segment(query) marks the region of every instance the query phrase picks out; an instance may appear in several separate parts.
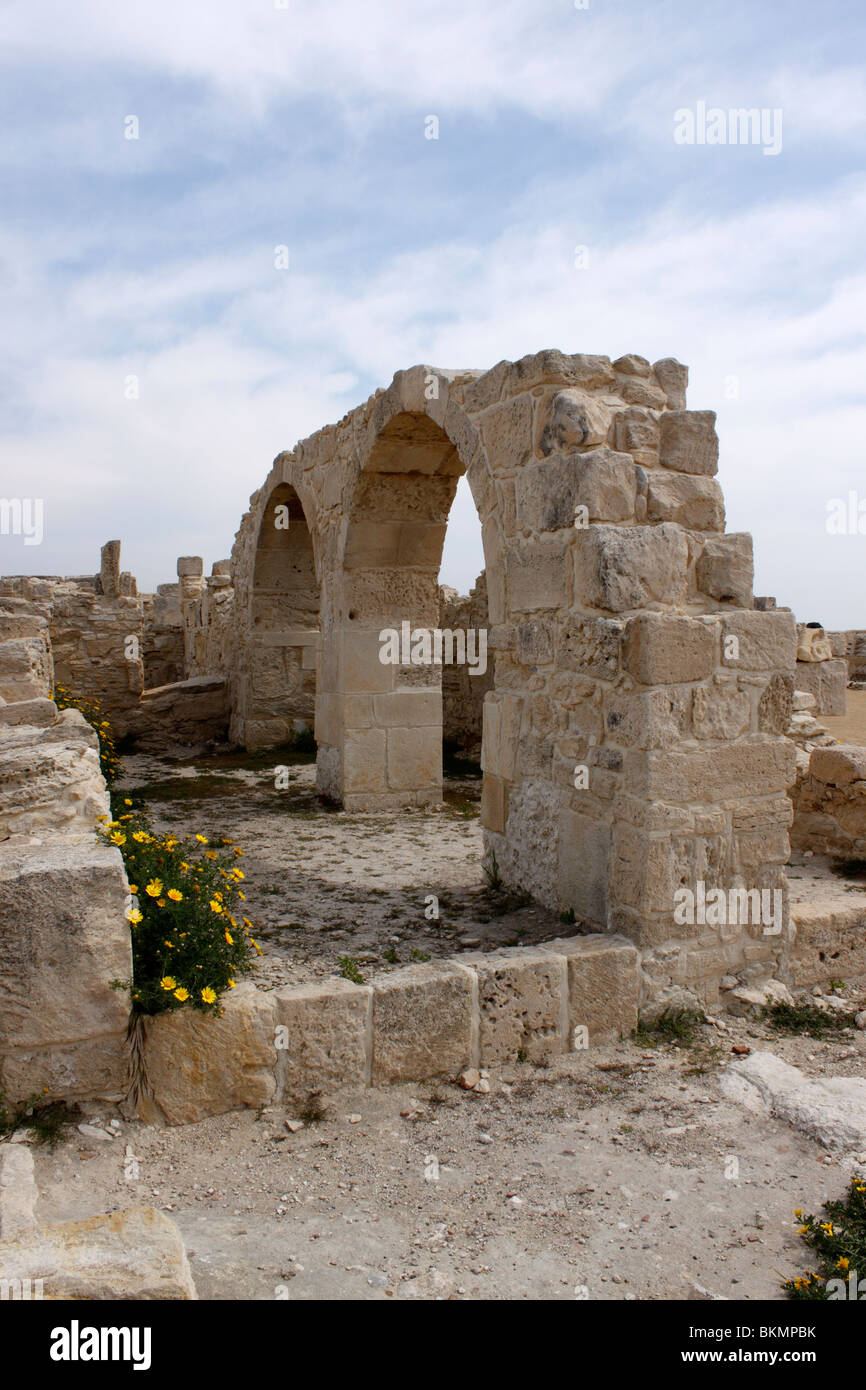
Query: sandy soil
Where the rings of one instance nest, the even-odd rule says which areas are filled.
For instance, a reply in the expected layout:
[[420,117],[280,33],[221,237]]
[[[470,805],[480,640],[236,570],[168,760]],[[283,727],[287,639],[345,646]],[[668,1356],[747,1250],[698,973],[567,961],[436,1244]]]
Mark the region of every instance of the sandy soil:
[[848,689],[846,693],[846,713],[842,716],[817,716],[819,721],[839,742],[866,745],[866,690]]

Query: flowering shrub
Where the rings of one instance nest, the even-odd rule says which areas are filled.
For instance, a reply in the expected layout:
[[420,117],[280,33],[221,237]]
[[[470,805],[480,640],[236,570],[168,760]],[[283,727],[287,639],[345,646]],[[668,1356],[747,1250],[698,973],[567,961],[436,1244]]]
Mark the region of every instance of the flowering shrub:
[[116,781],[121,769],[121,763],[117,753],[109,719],[104,717],[98,701],[91,702],[75,695],[64,685],[56,684],[52,697],[59,710],[71,708],[78,710],[95,730],[98,736],[101,771],[109,787]]
[[866,1179],[854,1176],[844,1200],[825,1202],[823,1221],[798,1209],[794,1214],[801,1224],[798,1231],[804,1242],[816,1255],[818,1269],[806,1271],[803,1275],[784,1281],[783,1288],[788,1298],[796,1300],[828,1300],[832,1297],[844,1297],[848,1282],[866,1278]]
[[[115,819],[102,818],[98,833],[105,842],[120,849],[127,871],[134,903],[128,914],[132,930],[133,981],[115,983],[130,990],[133,1013],[150,1015],[187,1006],[211,1013],[218,1013],[221,994],[236,986],[236,975],[249,970],[253,952],[262,953],[252,936],[252,924],[243,911],[243,873],[236,862],[243,852],[224,839],[215,849],[204,835],[157,835],[141,812],[118,807]],[[132,809],[132,800],[124,799],[121,806]]]

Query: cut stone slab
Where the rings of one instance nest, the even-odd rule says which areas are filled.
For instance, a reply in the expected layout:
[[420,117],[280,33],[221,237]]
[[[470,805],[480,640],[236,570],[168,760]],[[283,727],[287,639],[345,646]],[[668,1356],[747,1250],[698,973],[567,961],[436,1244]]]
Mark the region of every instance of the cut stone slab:
[[0,848],[0,1037],[0,1087],[11,1101],[25,1099],[38,1092],[48,1097],[120,1099],[125,1089],[126,1057],[124,1042],[129,1008],[123,992],[110,988],[111,979],[129,979],[132,969],[129,929],[124,915],[129,899],[128,885],[119,850],[96,842],[57,838],[49,845]]
[[15,1240],[0,1242],[0,1280],[42,1280],[42,1296],[49,1300],[195,1300],[197,1296],[182,1238],[176,1225],[166,1215],[146,1206],[78,1221],[42,1226],[21,1233]]
[[475,969],[478,979],[480,1063],[484,1067],[524,1057],[531,1062],[540,1062],[568,1050],[565,961],[544,950],[529,950],[519,947],[466,958],[466,963]]
[[214,1016],[187,1008],[158,1014],[148,1026],[145,1056],[152,1097],[142,1099],[139,1114],[149,1122],[162,1118],[171,1125],[195,1122],[211,1115],[273,1103],[277,1090],[276,1005],[272,995],[257,990],[250,982],[239,986],[223,999],[222,1014]]
[[629,1036],[638,1024],[640,989],[639,958],[635,945],[625,937],[599,934],[555,940],[541,949],[565,957],[567,964],[569,1051]]
[[733,989],[726,997],[727,1008],[732,1014],[743,1017],[759,1018],[764,1008],[780,1003],[794,1004],[793,997],[785,985],[776,980],[771,980],[760,986],[744,986]]
[[857,1077],[814,1080],[769,1052],[759,1051],[746,1058],[731,1062],[719,1079],[723,1093],[757,1113],[770,1114],[790,1124],[831,1150],[862,1151],[866,1145],[866,1079]]
[[282,1096],[285,1101],[300,1103],[314,1090],[326,1099],[363,1090],[369,1083],[372,987],[355,985],[344,979],[282,989],[274,993],[277,1029],[287,1031],[277,1039],[278,1053],[286,1058],[282,1081]]
[[24,1144],[2,1144],[0,1148],[0,1241],[9,1241],[36,1227],[37,1223],[35,1212],[38,1199],[38,1190],[35,1179],[33,1154]]
[[372,1085],[419,1080],[438,1075],[456,1075],[471,1063],[473,977],[469,970],[454,965],[437,963],[406,967],[391,974],[373,978],[373,1000]]

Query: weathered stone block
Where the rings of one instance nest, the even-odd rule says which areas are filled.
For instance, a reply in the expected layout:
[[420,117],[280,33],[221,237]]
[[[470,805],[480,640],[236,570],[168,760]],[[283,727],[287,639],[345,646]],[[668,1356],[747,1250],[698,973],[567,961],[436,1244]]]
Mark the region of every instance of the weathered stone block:
[[753,795],[764,796],[788,787],[794,780],[796,761],[795,745],[789,739],[753,738],[716,748],[653,750],[640,754],[626,753],[626,779],[634,795],[675,804],[717,803]]
[[649,521],[674,522],[693,530],[706,531],[723,531],[725,522],[724,500],[721,488],[714,478],[653,470],[648,476],[647,517]]
[[812,777],[825,784],[837,787],[846,787],[856,782],[866,782],[866,748],[851,744],[840,744],[835,746],[814,748],[809,761],[809,772]]
[[815,714],[833,715],[845,715],[847,699],[848,664],[845,659],[834,659],[811,663],[797,661],[794,670],[795,688],[815,695]]
[[559,668],[606,680],[614,680],[619,673],[620,648],[624,624],[613,620],[598,618],[583,618],[570,615],[563,620],[557,642],[558,662]]
[[442,736],[440,703],[439,714],[440,722],[435,726],[387,729],[388,787],[392,790],[430,789],[441,786],[442,776]]
[[584,1046],[582,1033],[575,1037],[575,1029],[586,1029],[590,1048],[628,1035],[637,1027],[640,990],[638,953],[633,943],[620,936],[592,935],[552,941],[544,949],[566,957],[568,974],[568,1007],[571,1048]]
[[299,1104],[314,1090],[326,1098],[362,1091],[369,1083],[372,992],[370,986],[358,986],[343,980],[330,980],[324,983],[302,985],[277,991],[274,995],[277,1029],[285,1028],[286,1034],[277,1037],[278,1055],[285,1059],[280,1081],[281,1094],[287,1102]]
[[499,834],[505,833],[509,807],[509,794],[508,783],[498,776],[485,772],[483,783],[480,813],[481,825],[486,829]]
[[564,540],[537,540],[530,546],[509,550],[506,560],[506,585],[509,607],[512,612],[529,612],[545,608],[559,609],[567,599],[567,536]]
[[190,1300],[197,1297],[181,1235],[175,1223],[165,1214],[148,1207],[134,1207],[124,1211],[90,1217],[83,1220],[34,1227],[11,1241],[0,1243],[0,1278],[10,1281],[41,1280],[42,1297],[60,1302]]
[[565,970],[561,960],[544,951],[518,948],[496,952],[486,956],[474,955],[465,959],[475,970],[478,978],[480,1061],[481,1066],[493,1066],[505,1061],[515,1061],[521,1053],[530,1061],[538,1062],[567,1050],[565,1010]]
[[668,410],[660,418],[660,461],[665,467],[689,474],[715,475],[718,470],[719,446],[715,428],[716,416],[714,411]]
[[685,410],[686,406],[686,395],[689,371],[688,367],[672,358],[665,358],[653,363],[653,371],[655,376],[666,395],[669,408],[674,411]]
[[762,612],[747,610],[724,615],[723,623],[722,648],[724,667],[741,671],[793,670],[796,644],[796,630],[793,614],[784,610]]
[[579,921],[606,924],[611,827],[589,815],[565,809],[560,813],[558,848],[557,879],[558,898],[563,910],[572,909]]
[[684,533],[675,525],[663,523],[655,527],[619,527],[592,525],[575,533],[575,594],[579,602],[615,612],[641,607],[651,600],[675,604],[685,591],[688,547]]
[[47,1088],[48,1095],[72,1098],[117,1097],[124,1091],[126,1068],[124,1037],[129,1007],[122,993],[109,988],[112,978],[129,979],[132,969],[129,929],[125,917],[129,890],[119,852],[94,841],[57,838],[52,844],[0,849],[0,1034],[0,1088],[10,1100],[26,1098]]
[[623,666],[642,685],[669,684],[699,680],[709,676],[714,669],[716,657],[716,632],[714,624],[703,620],[664,614],[642,613],[626,624],[623,646]]
[[546,456],[556,450],[562,452],[580,448],[590,448],[604,441],[608,428],[608,411],[593,397],[574,387],[554,394],[549,409],[549,417],[543,428],[539,444],[541,452]]
[[659,436],[659,426],[657,414],[647,408],[633,406],[619,412],[615,415],[612,427],[612,442],[616,450],[630,455],[636,464],[651,466],[658,462]]
[[0,641],[0,696],[8,703],[50,697],[53,680],[53,670],[50,650],[44,636],[36,636]]
[[754,570],[752,536],[747,533],[731,533],[707,539],[696,565],[696,577],[699,588],[705,593],[719,601],[729,601],[740,607],[747,608],[751,607]]
[[471,1062],[473,981],[469,972],[457,966],[437,963],[407,967],[373,979],[372,1052],[372,1085],[421,1080],[438,1075],[455,1075]]
[[277,1094],[276,1003],[273,995],[259,991],[247,981],[225,996],[220,1016],[209,1015],[187,1008],[160,1013],[147,1026],[146,1065],[153,1096],[141,1104],[140,1113],[145,1120],[160,1114],[170,1125],[196,1122],[208,1116],[270,1104]]

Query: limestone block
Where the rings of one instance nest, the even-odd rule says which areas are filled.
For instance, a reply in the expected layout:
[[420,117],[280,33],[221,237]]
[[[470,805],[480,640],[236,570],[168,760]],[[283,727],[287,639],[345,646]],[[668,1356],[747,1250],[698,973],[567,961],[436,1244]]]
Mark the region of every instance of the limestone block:
[[613,370],[624,375],[632,375],[647,378],[651,376],[652,370],[649,360],[637,354],[624,354],[612,363]]
[[247,981],[226,994],[218,1017],[187,1008],[160,1013],[148,1024],[145,1056],[152,1097],[142,1102],[140,1112],[145,1121],[161,1115],[169,1125],[194,1123],[210,1115],[270,1104],[275,1099],[277,1055],[275,1029],[278,1009],[273,995],[258,991]]
[[518,647],[518,659],[522,665],[547,665],[553,660],[554,642],[552,624],[541,619],[531,619],[518,625],[517,631]]
[[626,778],[635,796],[682,805],[705,802],[717,803],[749,796],[765,796],[789,787],[795,776],[796,750],[791,740],[764,736],[713,748],[656,750],[626,754]]
[[[747,693],[741,691],[734,685],[713,685],[698,686],[693,692],[692,725],[695,736],[700,739],[726,740],[735,739],[749,730],[751,715],[751,702]],[[781,733],[782,729],[766,731]]]
[[[442,731],[440,722],[435,725],[425,727],[387,728],[387,785],[392,790],[433,789],[441,786],[442,776]],[[438,713],[441,722],[441,704]],[[353,782],[353,791],[357,789]]]
[[715,428],[716,412],[710,411],[668,410],[662,416],[660,422],[660,461],[665,467],[685,473],[712,476],[718,471],[719,446]]
[[747,1057],[730,1062],[720,1078],[721,1089],[728,1096],[740,1102],[755,1113],[772,1115],[808,1135],[830,1151],[847,1150],[859,1153],[866,1145],[866,1079],[859,1077],[838,1077],[810,1079],[801,1071],[768,1052],[758,1051]]
[[[35,1181],[33,1156],[31,1151],[25,1144],[0,1144],[0,1241],[9,1241],[36,1227],[36,1208],[38,1200],[38,1189]],[[2,1267],[0,1263],[0,1279],[4,1278]]]
[[663,748],[673,746],[691,734],[692,686],[670,686],[644,691],[623,692],[618,690],[608,693],[605,698],[605,728],[618,744],[643,748]]
[[709,676],[714,668],[716,657],[716,636],[715,625],[702,620],[665,614],[643,613],[626,623],[623,647],[623,666],[637,682],[643,685],[669,684],[699,680]]
[[107,597],[116,597],[120,592],[120,560],[121,544],[120,540],[112,540],[104,544],[101,549],[100,580],[103,594]]
[[71,831],[82,834],[91,832],[97,816],[109,812],[108,792],[101,773],[95,733],[76,710],[73,723],[62,716],[51,727],[24,725],[0,725],[0,834],[28,833],[45,829]]
[[663,523],[654,527],[619,527],[596,525],[575,532],[575,594],[579,602],[615,612],[641,607],[651,600],[672,604],[681,599],[685,590],[688,548],[684,533],[675,524]]
[[853,979],[866,975],[866,910],[859,905],[841,906],[837,897],[790,904],[791,920],[795,932],[783,959],[781,975],[794,990],[827,983],[832,979]]
[[543,428],[539,444],[541,452],[546,456],[555,451],[566,452],[581,448],[590,448],[603,442],[608,432],[608,412],[595,398],[580,390],[572,388],[555,394],[550,402],[548,418]]
[[532,451],[533,442],[532,431],[532,397],[527,394],[520,394],[510,399],[492,406],[479,419],[483,441],[489,463],[494,472],[513,466],[523,464]]
[[619,673],[621,643],[624,624],[615,620],[567,615],[561,625],[557,641],[558,664],[561,669],[607,680],[614,680]]
[[477,972],[478,984],[480,1066],[491,1066],[523,1056],[532,1062],[541,1062],[568,1049],[564,1012],[565,992],[565,970],[561,960],[545,951],[514,948],[484,955],[474,954],[464,960]]
[[[344,980],[330,980],[320,984],[308,984],[279,990],[274,994],[277,1028],[286,1028],[286,1036],[278,1039],[278,1048],[285,1057],[285,1069],[281,1078],[281,1094],[286,1102],[300,1104],[315,1090],[327,1099],[361,1091],[369,1084],[369,1035],[371,1020],[372,989],[368,986],[358,986]],[[286,1048],[279,1048],[283,1040]]]
[[575,1037],[575,1029],[586,1029],[590,1048],[629,1035],[637,1027],[640,986],[638,953],[633,943],[624,937],[598,934],[552,941],[542,948],[565,957],[567,964],[570,1043],[572,1048],[584,1046],[582,1036]]
[[647,379],[631,375],[620,374],[617,378],[616,391],[624,401],[632,405],[651,408],[658,411],[663,409],[666,404],[666,396],[663,390],[651,379]]
[[53,681],[53,670],[50,650],[44,635],[11,639],[0,642],[0,697],[9,702],[50,697]]
[[629,906],[645,912],[671,913],[674,906],[674,891],[679,885],[679,866],[669,835],[654,833],[619,821],[613,828],[613,849],[610,868],[610,891],[617,904]]
[[[389,693],[372,695],[373,720],[381,729],[394,727],[413,728],[420,726],[437,726],[441,724],[442,712],[442,698],[440,692],[423,690],[411,691],[402,690]],[[366,697],[347,697],[347,726],[355,726],[355,719],[350,717],[349,702],[362,700]]]
[[134,1207],[127,1210],[70,1222],[35,1227],[12,1241],[0,1243],[0,1278],[7,1280],[42,1280],[42,1297],[57,1301],[194,1300],[197,1296],[179,1227],[165,1214],[149,1207]]
[[482,789],[480,815],[481,825],[486,829],[499,834],[505,834],[509,808],[509,798],[508,783],[498,776],[485,772]]
[[49,698],[35,698],[20,701],[0,707],[0,725],[19,725],[23,724],[40,727],[51,727],[56,723],[58,715],[57,706]]
[[509,694],[499,695],[492,693],[485,697],[481,764],[484,771],[509,782],[514,776],[523,702],[521,697]]
[[665,358],[653,363],[653,371],[655,376],[666,395],[669,408],[674,411],[686,410],[686,394],[689,371],[688,367],[671,358]]
[[758,707],[758,731],[776,734],[786,734],[789,727],[794,707],[794,678],[787,673],[776,673],[770,679],[760,697]]
[[506,585],[510,610],[514,612],[530,612],[545,608],[559,608],[568,603],[567,572],[567,536],[564,541],[536,540],[530,545],[509,550],[506,559]]
[[696,564],[696,577],[699,588],[705,593],[719,601],[731,601],[739,607],[749,608],[752,600],[753,574],[754,570],[752,536],[747,533],[730,533],[725,535],[708,539]]
[[0,1088],[12,1099],[26,1098],[47,1088],[48,1095],[75,1098],[123,1094],[127,1059],[123,1043],[129,1009],[123,993],[110,988],[111,979],[129,979],[132,969],[129,930],[125,917],[129,891],[119,851],[94,841],[58,837],[49,845],[0,848],[0,957],[4,962],[0,978]]
[[386,753],[388,732],[374,728],[364,729],[350,729],[346,731],[343,752],[343,774],[345,791],[353,793],[385,791],[386,787]]
[[383,648],[379,636],[379,629],[368,628],[355,630],[349,629],[342,634],[343,662],[343,689],[348,693],[388,692],[394,688],[394,665],[380,661],[380,653]]
[[611,827],[589,815],[566,809],[560,812],[557,866],[557,894],[562,910],[572,909],[578,921],[606,924],[611,833]]
[[646,466],[651,466],[658,462],[659,438],[659,425],[656,413],[646,408],[632,406],[617,413],[614,418],[612,429],[612,441],[614,449],[631,455],[635,463]]
[[406,1081],[419,1081],[435,1075],[454,1075],[471,1063],[472,1005],[473,983],[470,972],[454,965],[437,963],[405,967],[393,973],[377,976],[372,980],[373,1000],[372,1085]]
[[12,613],[0,612],[0,642],[15,639],[48,637],[48,620],[37,612],[28,612],[15,609]]
[[185,557],[178,557],[177,562],[177,574],[179,578],[199,578],[203,576],[204,569],[203,558],[194,556],[189,556]]
[[724,500],[721,488],[714,478],[657,471],[650,473],[648,481],[647,516],[648,521],[675,522],[690,529],[702,531],[723,531],[725,522]]
[[847,661],[841,658],[835,658],[824,661],[811,663],[797,661],[793,671],[796,688],[813,694],[816,701],[815,713],[827,715],[842,715],[846,712],[847,696],[848,666]]
[[837,787],[846,787],[856,782],[866,782],[866,748],[851,744],[840,744],[835,746],[814,748],[809,761],[809,772],[812,777],[825,784]]
[[[722,641],[723,665],[728,668],[742,671],[793,670],[796,644],[796,630],[793,614],[784,610],[767,611],[745,610],[724,615]],[[735,638],[737,642],[731,643],[730,638]]]
[[548,462],[526,466],[516,479],[516,502],[519,527],[542,531],[552,531],[574,527],[577,506],[585,507],[588,521],[619,521],[632,519],[634,515],[636,490],[635,466],[630,455],[617,453],[605,446],[586,453],[552,458]]

